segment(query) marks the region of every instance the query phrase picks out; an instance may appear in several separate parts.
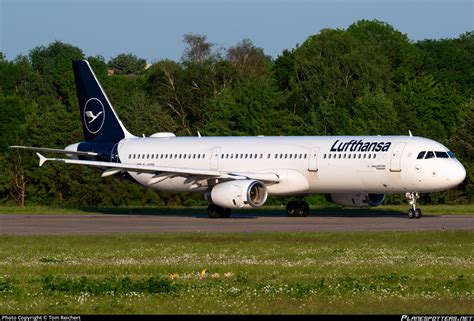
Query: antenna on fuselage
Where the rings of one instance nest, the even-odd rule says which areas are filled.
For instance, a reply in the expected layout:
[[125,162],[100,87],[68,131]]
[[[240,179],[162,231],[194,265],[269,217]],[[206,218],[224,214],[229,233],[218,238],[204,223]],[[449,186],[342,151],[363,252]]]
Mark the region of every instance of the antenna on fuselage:
[[408,130],[410,138],[411,137],[413,137],[413,136],[410,130]]
[[201,137],[201,135],[199,131],[197,131],[197,134],[200,139]]

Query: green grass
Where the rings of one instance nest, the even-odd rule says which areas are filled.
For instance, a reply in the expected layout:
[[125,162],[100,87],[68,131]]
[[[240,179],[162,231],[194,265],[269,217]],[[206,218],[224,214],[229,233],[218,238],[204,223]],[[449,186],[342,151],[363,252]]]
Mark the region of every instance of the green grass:
[[0,236],[0,314],[21,313],[36,314],[93,313],[374,313],[419,314],[474,314],[474,231],[422,232],[292,233],[206,234],[197,233],[113,236]]
[[[206,214],[206,208],[202,207],[195,207],[191,208],[187,207],[163,207],[159,208],[151,207],[100,207],[78,208],[49,207],[45,206],[28,206],[24,207],[12,206],[0,206],[0,214],[9,214],[13,213],[26,214],[85,214],[98,213],[121,214],[142,214],[146,215],[159,214]],[[310,215],[367,215],[374,214],[378,215],[383,214],[396,214],[405,215],[408,209],[409,205],[384,205],[372,208],[347,208],[336,206],[312,206]],[[421,205],[424,214],[438,215],[441,214],[474,214],[474,204],[468,204],[466,205]],[[234,210],[233,213],[268,216],[271,215],[285,215],[285,211],[284,207],[263,207],[258,209],[246,210]]]

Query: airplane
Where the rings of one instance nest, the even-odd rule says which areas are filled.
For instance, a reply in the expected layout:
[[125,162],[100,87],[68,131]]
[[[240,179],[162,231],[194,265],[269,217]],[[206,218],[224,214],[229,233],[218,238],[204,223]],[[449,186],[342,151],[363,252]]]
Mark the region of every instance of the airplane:
[[[303,196],[315,193],[324,193],[330,201],[340,205],[354,207],[370,207],[382,205],[386,194],[404,193],[409,201],[408,218],[419,218],[423,215],[417,204],[418,194],[445,190],[455,187],[465,179],[466,171],[448,148],[437,142],[423,137],[407,136],[297,136],[213,137],[176,137],[174,133],[162,132],[146,137],[133,136],[123,125],[87,60],[72,61],[84,137],[84,141],[69,145],[63,149],[21,146],[10,147],[36,151],[39,158],[39,167],[48,161],[102,168],[102,177],[120,174],[127,175],[145,187],[174,192],[202,192],[208,203],[208,217],[213,218],[229,218],[233,208],[256,208],[265,204],[268,196],[277,195],[294,195],[298,198],[289,202],[285,208],[289,217],[308,216],[310,209]],[[68,158],[48,158],[42,155],[43,151],[63,154]]]

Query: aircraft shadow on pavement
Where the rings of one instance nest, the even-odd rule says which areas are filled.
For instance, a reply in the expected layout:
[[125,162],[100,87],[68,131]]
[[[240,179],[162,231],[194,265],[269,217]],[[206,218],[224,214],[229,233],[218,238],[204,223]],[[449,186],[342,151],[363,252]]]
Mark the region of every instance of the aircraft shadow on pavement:
[[[141,215],[164,216],[197,217],[195,218],[207,218],[207,212],[206,208],[138,208],[115,207],[113,208],[82,208],[81,210],[85,212],[118,215]],[[406,213],[401,211],[388,209],[353,209],[334,207],[318,207],[310,211],[310,217],[392,217],[407,218]],[[285,209],[265,208],[257,208],[259,209],[239,210],[233,210],[231,218],[236,219],[246,219],[262,217],[287,217]]]

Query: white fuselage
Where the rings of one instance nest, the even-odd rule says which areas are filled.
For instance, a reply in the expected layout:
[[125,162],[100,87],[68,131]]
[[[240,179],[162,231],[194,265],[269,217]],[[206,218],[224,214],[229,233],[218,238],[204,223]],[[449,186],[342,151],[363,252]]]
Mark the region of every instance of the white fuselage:
[[[465,169],[456,158],[442,158],[416,159],[421,151],[448,152],[448,148],[437,142],[426,138],[406,136],[342,136],[264,137],[175,137],[157,138],[153,137],[124,139],[118,143],[118,152],[121,163],[203,169],[234,173],[276,173],[280,179],[279,183],[266,185],[269,194],[345,193],[353,192],[382,193],[427,192],[449,189],[459,184],[465,177]],[[166,176],[150,185],[154,174],[129,172],[131,176],[139,183],[156,189],[170,191],[203,191],[220,182],[216,179],[207,179],[197,182],[190,178],[177,175]]]

